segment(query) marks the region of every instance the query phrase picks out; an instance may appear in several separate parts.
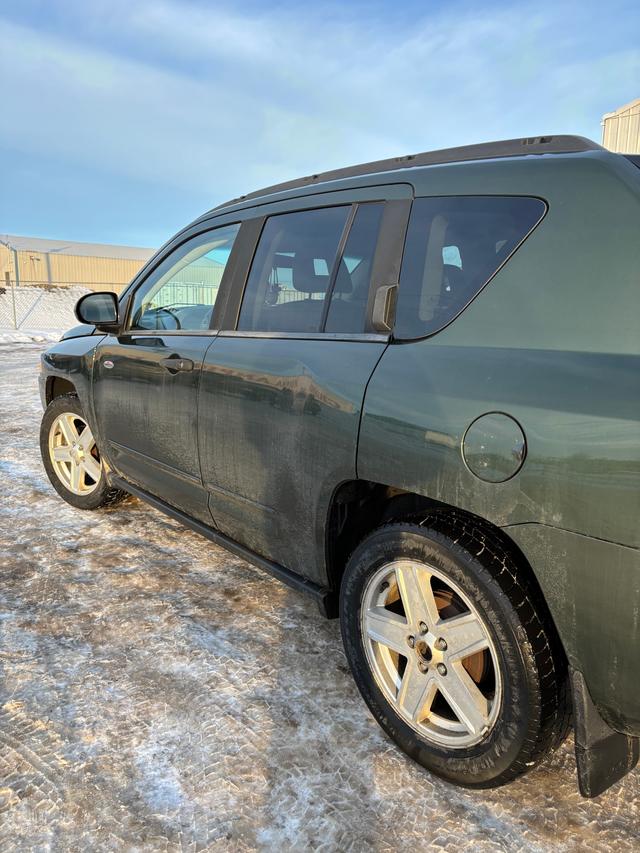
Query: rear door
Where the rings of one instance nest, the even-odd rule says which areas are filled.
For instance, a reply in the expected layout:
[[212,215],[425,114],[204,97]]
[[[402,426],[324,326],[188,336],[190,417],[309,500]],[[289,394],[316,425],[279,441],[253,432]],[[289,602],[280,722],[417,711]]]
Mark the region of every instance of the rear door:
[[260,207],[260,217],[253,220],[257,243],[244,290],[229,301],[224,326],[205,357],[199,399],[199,440],[203,480],[217,528],[256,552],[320,583],[324,582],[325,520],[332,493],[341,482],[356,477],[355,459],[361,408],[366,384],[389,340],[387,335],[374,332],[370,323],[376,287],[396,283],[412,190],[406,184],[319,195],[296,200],[298,210],[284,204]]
[[197,518],[210,522],[207,491],[203,488],[200,473],[197,438],[197,398],[204,355],[215,336],[213,328],[221,285],[239,227],[237,223],[205,231],[182,242],[141,282],[132,295],[125,330],[120,336],[107,335],[98,346],[94,364],[93,399],[95,421],[101,443],[112,466],[124,478]]

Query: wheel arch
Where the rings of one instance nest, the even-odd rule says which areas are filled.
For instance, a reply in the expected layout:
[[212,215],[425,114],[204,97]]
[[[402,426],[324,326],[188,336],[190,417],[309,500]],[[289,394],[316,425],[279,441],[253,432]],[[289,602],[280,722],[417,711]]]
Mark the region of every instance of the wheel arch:
[[69,395],[79,396],[75,385],[68,379],[64,377],[54,375],[47,378],[45,388],[45,402],[47,406],[55,399],[60,396]]
[[446,518],[461,530],[469,524],[491,536],[511,558],[527,581],[542,617],[557,641],[558,648],[567,661],[567,652],[538,578],[532,565],[514,539],[504,530],[486,519],[461,508],[386,484],[365,480],[352,480],[341,483],[335,490],[329,507],[325,531],[325,547],[327,580],[329,588],[338,596],[343,574],[350,555],[361,540],[381,525],[392,522],[405,522],[422,523],[431,515],[441,519]]

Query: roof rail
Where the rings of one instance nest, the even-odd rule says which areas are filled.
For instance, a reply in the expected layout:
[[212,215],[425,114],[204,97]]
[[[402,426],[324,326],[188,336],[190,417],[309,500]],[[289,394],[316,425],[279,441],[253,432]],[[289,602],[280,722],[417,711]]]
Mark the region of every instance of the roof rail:
[[572,135],[555,135],[512,139],[445,149],[386,159],[328,171],[273,185],[241,196],[221,204],[212,209],[216,210],[251,199],[284,191],[313,185],[322,182],[414,167],[495,158],[547,154],[574,153],[595,150],[603,150],[600,145],[584,137]]

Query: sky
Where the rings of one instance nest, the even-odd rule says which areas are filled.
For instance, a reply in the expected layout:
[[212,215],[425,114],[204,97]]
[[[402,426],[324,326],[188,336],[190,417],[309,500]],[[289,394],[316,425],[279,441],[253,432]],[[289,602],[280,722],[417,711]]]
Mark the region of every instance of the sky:
[[224,200],[282,180],[375,159],[496,139],[572,132],[600,141],[602,115],[640,96],[640,5],[637,0],[502,2],[383,0],[376,2],[198,2],[194,0],[0,0],[0,233],[156,247],[194,218]]

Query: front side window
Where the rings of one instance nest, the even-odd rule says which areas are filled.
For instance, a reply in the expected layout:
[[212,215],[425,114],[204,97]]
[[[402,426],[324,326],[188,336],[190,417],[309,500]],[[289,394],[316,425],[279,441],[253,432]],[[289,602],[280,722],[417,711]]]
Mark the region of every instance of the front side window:
[[240,226],[233,224],[210,231],[189,241],[175,251],[135,292],[131,313],[130,329],[135,330],[171,330],[200,331],[209,329],[222,277]]
[[445,326],[459,314],[504,263],[544,215],[547,206],[540,199],[528,197],[470,196],[471,197],[421,198],[414,201],[408,227],[400,279],[396,313],[395,336],[404,340],[432,334]]

